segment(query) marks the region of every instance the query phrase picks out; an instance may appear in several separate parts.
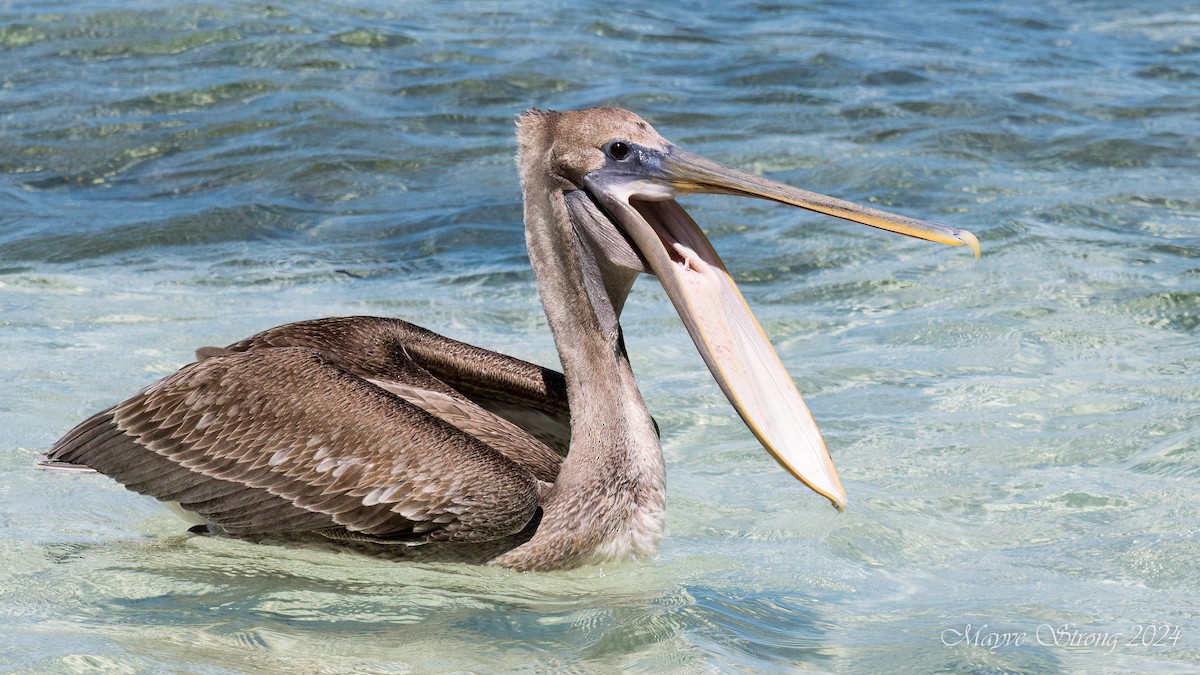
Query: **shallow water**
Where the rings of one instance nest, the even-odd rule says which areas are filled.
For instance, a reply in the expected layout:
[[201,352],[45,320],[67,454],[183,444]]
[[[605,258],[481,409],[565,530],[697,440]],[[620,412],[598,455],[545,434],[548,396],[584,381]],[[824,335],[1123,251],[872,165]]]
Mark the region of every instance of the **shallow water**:
[[[123,1],[6,4],[0,11],[0,346],[5,381],[0,402],[0,665],[17,670],[136,672],[547,670],[936,672],[1200,670],[1199,478],[1200,474],[1200,136],[1200,14],[1188,3],[782,3],[569,3],[194,3],[167,9]],[[684,204],[707,229],[820,421],[851,501],[842,515],[779,470],[727,406],[660,290],[648,279],[637,285],[623,321],[636,373],[661,428],[668,467],[668,529],[655,562],[532,576],[466,566],[401,564],[345,553],[190,537],[162,507],[99,477],[46,475],[32,469],[36,456],[76,422],[188,362],[195,346],[227,343],[285,321],[348,314],[397,315],[451,336],[549,365],[556,360],[524,252],[511,120],[525,107],[576,108],[596,105],[630,107],[681,146],[781,181],[973,230],[983,240],[984,258],[764,203],[724,197],[690,197]]]

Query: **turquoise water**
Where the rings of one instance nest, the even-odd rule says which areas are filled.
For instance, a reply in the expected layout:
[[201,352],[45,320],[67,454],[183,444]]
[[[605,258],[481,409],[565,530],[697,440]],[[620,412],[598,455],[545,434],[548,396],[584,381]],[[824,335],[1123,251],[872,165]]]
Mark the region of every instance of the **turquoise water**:
[[[934,672],[1200,672],[1200,499],[1200,135],[1200,12],[1188,2],[683,3],[668,9],[645,3],[146,3],[122,1],[5,4],[0,10],[0,637],[0,667],[41,672],[385,672],[535,670]],[[668,471],[668,530],[654,563],[535,575],[453,565],[402,564],[343,553],[190,537],[161,506],[100,477],[46,475],[32,469],[37,456],[74,423],[188,362],[195,346],[225,344],[284,321],[362,313],[402,317],[454,337],[550,365],[556,361],[524,251],[511,121],[524,107],[576,108],[597,105],[630,107],[683,147],[780,181],[973,230],[983,240],[984,258],[760,202],[724,197],[689,197],[684,204],[707,229],[821,424],[851,500],[843,515],[782,472],[745,429],[710,378],[665,297],[650,279],[637,284],[622,323],[645,397],[662,428]]]

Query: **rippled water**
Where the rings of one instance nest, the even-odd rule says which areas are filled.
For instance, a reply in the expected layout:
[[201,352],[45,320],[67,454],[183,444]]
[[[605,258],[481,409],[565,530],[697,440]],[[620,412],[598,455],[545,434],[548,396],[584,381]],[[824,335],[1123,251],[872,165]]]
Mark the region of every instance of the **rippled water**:
[[[41,671],[395,671],[537,669],[911,671],[1200,670],[1199,480],[1200,476],[1200,12],[1189,2],[686,3],[656,10],[650,3],[188,3],[119,2],[6,3],[0,11],[0,422],[0,666]],[[189,361],[195,346],[226,343],[288,320],[361,313],[400,316],[458,338],[552,365],[556,361],[524,252],[511,120],[530,105],[563,109],[605,104],[633,108],[683,147],[803,187],[969,228],[983,239],[984,259],[763,203],[708,196],[685,200],[726,260],[822,425],[852,501],[840,516],[767,458],[724,401],[659,289],[643,280],[626,308],[625,332],[646,399],[662,426],[669,481],[668,530],[656,562],[533,576],[465,566],[399,564],[351,554],[190,537],[162,507],[101,478],[44,475],[31,465],[72,424]]]

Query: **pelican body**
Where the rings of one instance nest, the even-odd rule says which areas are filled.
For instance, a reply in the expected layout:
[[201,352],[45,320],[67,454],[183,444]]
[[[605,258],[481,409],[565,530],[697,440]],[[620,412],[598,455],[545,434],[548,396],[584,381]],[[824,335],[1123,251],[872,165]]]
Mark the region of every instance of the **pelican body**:
[[639,274],[654,274],[663,285],[712,374],[746,424],[782,467],[841,510],[847,497],[812,416],[714,249],[675,198],[695,191],[761,197],[926,240],[979,249],[977,239],[967,231],[887,213],[794,188],[718,164],[676,148],[636,115],[616,108],[567,112],[529,110],[518,118],[518,155],[529,257],[562,366],[558,372],[441,336],[397,319],[352,316],[282,325],[223,348],[201,348],[196,361],[79,424],[55,444],[43,465],[50,468],[93,469],[186,513],[205,530],[255,538],[308,536],[525,570],[554,570],[613,560],[645,559],[655,554],[664,523],[664,463],[656,425],[644,404],[626,353],[619,318],[631,286]]

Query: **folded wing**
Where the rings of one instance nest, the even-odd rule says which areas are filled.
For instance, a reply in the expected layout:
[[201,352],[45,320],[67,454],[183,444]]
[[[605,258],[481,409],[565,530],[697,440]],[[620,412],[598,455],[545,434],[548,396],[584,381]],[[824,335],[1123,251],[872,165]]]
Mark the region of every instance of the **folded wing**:
[[[385,542],[486,541],[518,532],[535,516],[542,484],[533,470],[458,428],[355,373],[330,352],[299,346],[263,347],[241,352],[223,352],[189,365],[112,408],[89,418],[61,439],[48,454],[51,461],[90,466],[135,490],[194,512],[234,535],[315,531]],[[376,373],[389,383],[404,382],[402,373]]]

